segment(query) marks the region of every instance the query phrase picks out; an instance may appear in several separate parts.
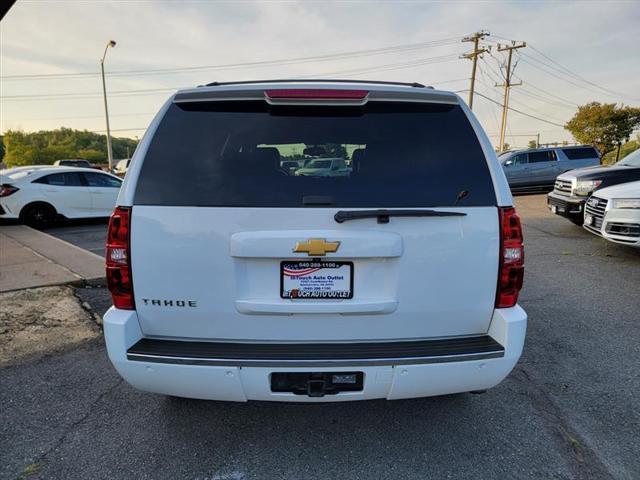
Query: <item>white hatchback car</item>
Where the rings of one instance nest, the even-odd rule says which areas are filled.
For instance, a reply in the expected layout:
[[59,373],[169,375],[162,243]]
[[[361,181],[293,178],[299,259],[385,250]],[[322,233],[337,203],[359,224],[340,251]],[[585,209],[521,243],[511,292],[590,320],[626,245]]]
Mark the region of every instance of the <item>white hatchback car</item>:
[[[489,140],[473,113],[456,94],[413,84],[337,81],[224,82],[176,92],[155,118],[134,155],[107,232],[107,278],[114,306],[104,315],[104,333],[109,357],[122,378],[142,390],[175,396],[234,401],[256,400],[322,402],[383,398],[396,399],[482,390],[499,384],[514,367],[523,349],[528,316],[516,303],[525,271],[522,231],[507,182]],[[300,145],[331,151],[363,150],[345,176],[291,175],[281,169],[282,161],[295,161]]]
[[599,190],[588,199],[585,206],[584,219],[584,228],[591,232],[601,236],[610,241],[617,243],[636,247],[640,247],[640,181],[615,185]]
[[112,213],[122,183],[121,179],[113,175],[93,169],[73,167],[47,167],[40,166],[32,168],[26,167],[3,170],[0,174],[0,219],[20,219],[25,223],[39,228],[49,226],[59,215],[70,219],[100,217],[107,217]]

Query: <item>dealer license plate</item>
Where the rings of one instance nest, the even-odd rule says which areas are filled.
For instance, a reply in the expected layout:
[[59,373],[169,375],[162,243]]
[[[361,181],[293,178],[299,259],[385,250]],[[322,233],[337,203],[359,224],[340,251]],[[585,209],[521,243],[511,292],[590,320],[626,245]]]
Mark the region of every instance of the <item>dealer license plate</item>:
[[281,298],[294,299],[305,299],[324,300],[347,299],[353,298],[353,263],[344,261],[282,261],[280,267],[280,274]]

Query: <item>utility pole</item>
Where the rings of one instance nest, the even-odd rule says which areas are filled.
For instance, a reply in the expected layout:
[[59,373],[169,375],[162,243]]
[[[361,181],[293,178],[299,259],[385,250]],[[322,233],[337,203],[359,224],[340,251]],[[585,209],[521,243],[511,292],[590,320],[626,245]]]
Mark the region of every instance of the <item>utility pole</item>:
[[484,48],[479,48],[479,41],[491,34],[483,30],[463,38],[461,42],[473,42],[474,46],[474,51],[461,55],[460,58],[472,59],[472,70],[468,104],[471,110],[473,107],[473,99],[474,93],[477,62],[478,57],[490,50],[490,47]]
[[116,42],[114,40],[110,40],[107,44],[104,51],[103,55],[100,61],[101,69],[103,92],[104,106],[105,110],[106,128],[107,151],[108,157],[108,167],[110,174],[113,170],[113,156],[110,129],[108,110],[107,99],[105,76],[104,66],[104,62],[107,52],[110,47],[113,48],[116,46]]
[[507,123],[507,118],[509,95],[510,88],[513,86],[522,85],[522,82],[515,83],[511,82],[512,70],[512,54],[514,50],[526,47],[526,43],[522,42],[518,44],[513,40],[510,45],[503,45],[499,44],[497,49],[499,52],[508,51],[508,57],[504,84],[496,84],[496,87],[504,87],[504,93],[502,117],[500,136],[499,150],[501,153],[504,149],[504,140]]
[[536,146],[536,148],[540,148],[540,133],[537,133]]

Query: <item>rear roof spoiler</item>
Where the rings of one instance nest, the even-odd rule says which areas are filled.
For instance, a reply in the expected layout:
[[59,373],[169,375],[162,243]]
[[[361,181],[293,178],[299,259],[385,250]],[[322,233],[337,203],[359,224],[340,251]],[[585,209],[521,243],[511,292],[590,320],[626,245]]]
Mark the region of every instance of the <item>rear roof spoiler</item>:
[[[427,86],[417,82],[413,82],[377,81],[342,79],[273,79],[271,80],[258,80],[244,81],[222,82],[213,82],[203,85],[207,87],[214,86],[240,85],[257,84],[290,83],[330,83],[353,84],[388,85],[392,85],[419,88],[427,88],[432,89],[435,87]],[[201,89],[203,86],[199,86]]]
[[289,104],[293,102],[283,100],[275,102],[267,95],[266,91],[288,90],[297,89],[301,90],[312,89],[332,91],[341,90],[366,90],[368,93],[365,98],[356,102],[341,100],[337,101],[312,99],[297,99],[294,104],[351,105],[361,105],[369,101],[410,102],[453,104],[459,104],[458,96],[450,92],[440,91],[417,84],[407,84],[396,82],[313,80],[279,80],[277,81],[216,83],[187,90],[182,90],[176,93],[173,99],[174,103],[208,102],[221,101],[267,101],[273,104]]

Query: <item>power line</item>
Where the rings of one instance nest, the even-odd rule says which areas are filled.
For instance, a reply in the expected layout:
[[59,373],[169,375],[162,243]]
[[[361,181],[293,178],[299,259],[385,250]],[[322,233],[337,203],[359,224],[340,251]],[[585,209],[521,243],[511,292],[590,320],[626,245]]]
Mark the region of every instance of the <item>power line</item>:
[[[539,88],[527,81],[527,82],[523,84],[523,88],[518,92],[555,106],[563,106],[575,110],[579,105],[568,100],[566,100],[543,89]],[[536,91],[530,90],[530,88],[536,89]]]
[[[195,72],[205,70],[217,70],[276,66],[312,62],[318,62],[394,53],[457,44],[459,37],[451,37],[442,39],[410,44],[405,44],[381,48],[341,52],[330,54],[283,59],[224,64],[155,69],[147,69],[115,71],[109,73],[108,77],[121,76],[132,76],[187,72]],[[4,80],[15,80],[67,78],[78,78],[99,76],[101,72],[76,72],[71,73],[28,74],[20,75],[4,75],[0,76]]]
[[[480,80],[483,85],[489,90],[487,91],[492,91],[488,83],[487,78],[484,71],[480,66],[479,68],[480,73],[481,77]],[[499,129],[499,124],[497,116],[495,111],[494,108],[490,108],[490,111],[494,119],[496,127],[496,129]]]
[[[437,63],[442,63],[452,61],[458,59],[458,54],[450,54],[434,57],[423,58],[413,62],[405,62],[390,64],[385,64],[372,67],[335,72],[308,75],[308,77],[319,77],[334,75],[347,75],[394,70]],[[84,93],[37,94],[5,96],[0,97],[1,101],[16,101],[52,99],[60,100],[65,99],[76,99],[97,98],[103,95],[101,92],[86,92]],[[173,92],[185,87],[170,87],[166,88],[127,90],[121,90],[109,92],[109,97],[132,96]]]
[[[85,93],[70,93],[48,94],[32,94],[24,95],[2,96],[1,95],[0,100],[15,100],[32,99],[55,98],[90,98],[96,96],[102,96],[102,92],[87,92]],[[109,92],[109,96],[127,96],[131,94],[148,93],[174,91],[182,87],[174,87],[172,88],[144,89],[130,90],[121,90]]]
[[[577,106],[570,105],[551,99],[546,98],[541,95],[532,92],[524,89],[517,90],[518,95],[522,94],[529,98],[548,104],[553,106],[567,108],[565,109],[575,110]],[[523,88],[524,86],[527,84],[523,84]]]
[[[564,125],[559,124],[551,121],[540,118],[534,115],[529,114],[520,110],[510,107],[508,107],[509,110],[520,114],[555,126],[564,128]],[[502,107],[504,106],[501,103],[494,100],[485,95],[478,93],[478,95]]]
[[547,91],[540,88],[536,86],[529,81],[525,84],[525,89],[529,87],[534,89],[537,91],[564,102],[571,105],[575,107],[579,106],[577,103],[559,96]]
[[[603,94],[603,93],[615,98],[625,97],[635,101],[640,101],[640,99],[632,97],[630,95],[607,88],[589,80],[573,71],[550,57],[540,50],[529,44],[530,48],[538,54],[553,64],[552,65],[533,56],[523,53],[521,55],[548,68],[585,84],[595,87],[601,91],[594,90],[584,85],[578,84],[566,78],[558,76],[553,72],[547,70],[538,65],[534,64],[530,61],[523,59],[524,62],[549,74],[561,80],[583,89],[589,90],[595,93]],[[501,40],[507,40],[499,35],[492,34],[491,37]]]
[[535,108],[530,105],[524,104],[518,100],[513,100],[515,99],[510,98],[510,102],[511,101],[535,112],[541,115],[545,115],[546,116],[552,120],[559,122],[563,121],[561,120],[553,117],[549,117],[546,112],[543,112]]
[[[47,102],[55,100],[78,100],[100,98],[103,94],[88,93],[84,94],[78,94],[73,96],[65,94],[61,96],[57,96],[54,94],[42,97],[34,97],[30,95],[22,96],[19,98],[14,98],[0,97],[0,101],[6,102],[13,101],[37,101],[46,100]],[[114,97],[118,98],[123,97],[135,96],[158,95],[162,94],[166,95],[167,92],[174,92],[182,87],[176,88],[156,89],[142,90],[122,91],[118,91],[118,93],[110,94],[110,98]]]
[[430,64],[439,63],[443,63],[459,59],[457,54],[450,54],[436,57],[430,57],[411,62],[402,62],[394,64],[388,64],[375,67],[366,67],[344,71],[338,71],[307,75],[301,77],[303,78],[325,77],[334,76],[347,76],[360,74],[401,69]]
[[[625,97],[632,98],[627,94],[610,89],[597,84],[574,72],[548,56],[538,49],[530,45],[531,49],[543,57],[559,67],[567,74],[572,76],[574,78],[593,86],[605,91],[613,94],[617,96],[621,96]],[[551,65],[545,64],[547,65],[551,67]],[[633,99],[637,101],[639,99]],[[530,58],[534,57],[528,56]]]
[[[487,69],[486,71],[485,69],[486,75],[491,78],[490,79],[496,83],[499,83],[500,81],[504,81],[504,77],[501,71],[499,73],[495,71],[487,61],[483,58],[481,58],[482,62],[483,62]],[[496,59],[497,61],[496,57],[492,55],[492,58]]]
[[[104,114],[100,115],[75,116],[53,117],[40,117],[20,118],[10,120],[13,122],[30,121],[63,120],[90,119],[100,118],[100,119],[104,118]],[[134,113],[112,114],[110,112],[110,117],[118,117],[141,116],[149,116],[154,115],[158,112],[142,112],[138,113]]]
[[[149,127],[141,127],[137,128],[129,128],[111,129],[110,131],[114,132],[123,131],[144,131]],[[95,133],[104,133],[107,131],[105,130],[89,130],[90,132]]]
[[[561,76],[557,73],[557,69],[550,70],[551,67],[545,63],[538,60],[530,56],[524,58],[520,56],[521,60],[525,63],[558,79],[580,88],[584,89],[596,94],[603,95],[618,99],[622,96],[624,96],[635,101],[640,101],[640,100],[634,98],[626,95],[614,94],[603,91],[578,83],[572,79]],[[533,63],[538,62],[539,64]]]

